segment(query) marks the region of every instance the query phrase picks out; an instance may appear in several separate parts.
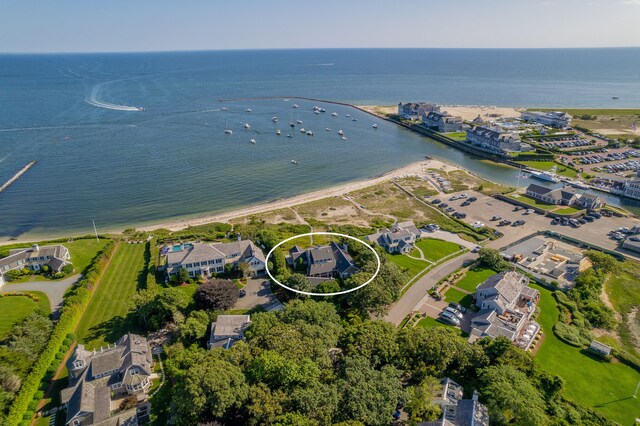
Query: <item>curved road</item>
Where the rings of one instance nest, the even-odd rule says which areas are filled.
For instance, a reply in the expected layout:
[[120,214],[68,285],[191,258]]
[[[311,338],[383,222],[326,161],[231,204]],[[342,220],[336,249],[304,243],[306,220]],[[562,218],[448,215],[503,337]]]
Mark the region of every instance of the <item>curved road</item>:
[[1,293],[24,291],[39,291],[45,293],[49,299],[52,312],[56,315],[58,310],[62,307],[64,292],[81,278],[81,274],[77,274],[60,280],[50,281],[35,281],[12,284],[5,284],[0,290]]

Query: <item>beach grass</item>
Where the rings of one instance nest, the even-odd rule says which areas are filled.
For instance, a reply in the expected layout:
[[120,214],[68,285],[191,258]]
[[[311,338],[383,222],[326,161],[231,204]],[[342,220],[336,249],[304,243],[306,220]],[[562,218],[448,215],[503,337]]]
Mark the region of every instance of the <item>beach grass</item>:
[[640,264],[636,262],[626,260],[620,264],[615,273],[609,275],[605,283],[605,290],[608,297],[616,312],[620,313],[621,317],[618,326],[618,336],[623,349],[640,357],[640,351],[638,350],[637,335],[634,339],[634,332],[631,326],[632,321],[629,317],[633,310],[640,308]]
[[136,331],[127,317],[131,298],[135,293],[141,279],[146,279],[144,264],[145,244],[121,244],[116,251],[79,324],[77,332],[79,342],[86,344],[88,348],[96,348],[108,342],[113,343],[125,333],[129,331]]
[[582,403],[592,407],[623,425],[632,425],[639,412],[638,400],[633,398],[634,391],[640,378],[640,374],[632,368],[620,362],[614,361],[609,362],[589,354],[586,350],[567,345],[559,340],[554,334],[552,330],[558,319],[558,309],[554,298],[549,290],[539,286],[530,285],[540,291],[540,300],[538,305],[541,310],[539,321],[545,334],[545,338],[535,357],[540,366],[551,374],[559,375],[565,380],[564,395],[568,398]]

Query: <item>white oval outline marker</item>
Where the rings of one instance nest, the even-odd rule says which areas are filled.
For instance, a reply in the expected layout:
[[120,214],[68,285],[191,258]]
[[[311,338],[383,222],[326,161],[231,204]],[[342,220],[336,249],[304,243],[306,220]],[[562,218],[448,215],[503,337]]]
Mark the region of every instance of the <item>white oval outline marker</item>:
[[[355,237],[345,234],[330,232],[310,232],[312,233],[301,234],[293,236],[278,243],[267,253],[265,264],[265,269],[269,277],[280,286],[295,293],[311,296],[333,296],[345,294],[355,291],[369,284],[379,273],[381,265],[380,257],[373,247],[365,242]],[[369,280],[357,287],[351,289],[338,292],[328,293],[319,293],[307,292],[292,288],[285,285],[279,281],[272,275],[268,265],[269,258],[276,249],[283,244],[294,239],[313,235],[332,235],[344,237],[359,242],[373,252],[377,261],[377,267],[375,272]]]

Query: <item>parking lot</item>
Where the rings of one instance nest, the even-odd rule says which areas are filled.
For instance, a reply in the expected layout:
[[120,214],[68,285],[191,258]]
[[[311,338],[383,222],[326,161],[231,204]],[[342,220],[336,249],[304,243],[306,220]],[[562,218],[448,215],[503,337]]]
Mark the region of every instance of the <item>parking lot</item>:
[[581,155],[568,155],[561,158],[561,162],[572,162],[574,166],[586,172],[594,174],[612,174],[625,175],[631,172],[636,172],[640,170],[640,150],[626,148],[614,149],[609,149],[605,148],[599,152],[586,152]]
[[[609,232],[624,227],[631,228],[640,222],[640,221],[632,218],[604,217],[576,228],[559,224],[554,224],[552,218],[535,213],[526,214],[524,209],[519,211],[514,211],[515,205],[472,191],[464,191],[469,197],[452,201],[449,200],[456,194],[449,194],[445,197],[440,198],[457,212],[465,213],[466,217],[462,220],[469,224],[480,222],[503,233],[504,237],[489,243],[488,246],[494,248],[501,248],[536,232],[549,230],[595,245],[612,250],[617,248],[618,242],[608,237]],[[511,221],[524,220],[525,224],[521,226],[498,226],[499,220],[491,220],[495,216],[499,216],[503,219]],[[466,206],[461,206],[470,196],[478,199]]]

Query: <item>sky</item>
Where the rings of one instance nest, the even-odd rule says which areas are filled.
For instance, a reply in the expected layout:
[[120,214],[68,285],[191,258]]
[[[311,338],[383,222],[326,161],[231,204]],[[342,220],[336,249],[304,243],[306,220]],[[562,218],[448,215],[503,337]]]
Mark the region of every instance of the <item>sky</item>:
[[237,49],[390,47],[483,48],[627,47],[640,45],[640,0],[420,0],[414,1],[382,0],[181,0],[58,0],[52,1],[30,0],[0,0],[0,52],[9,53],[56,52],[98,52]]

